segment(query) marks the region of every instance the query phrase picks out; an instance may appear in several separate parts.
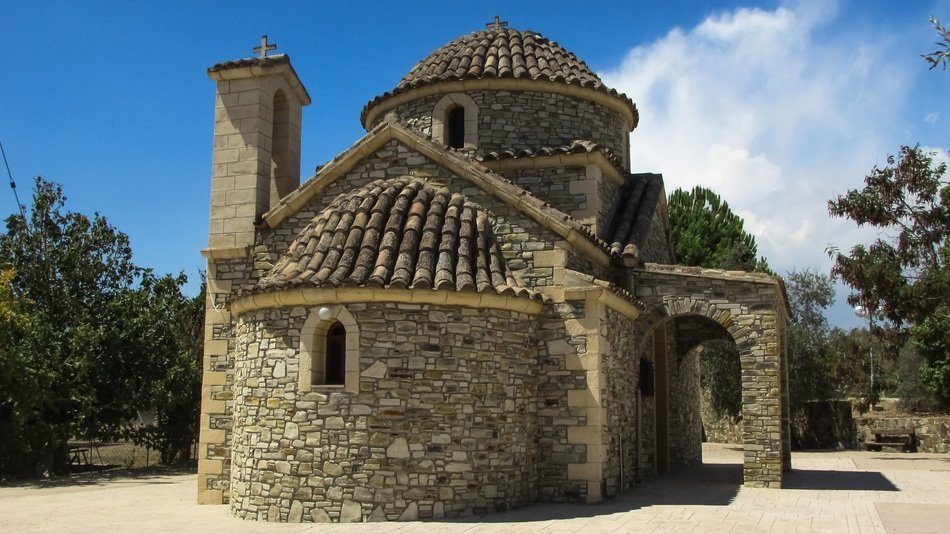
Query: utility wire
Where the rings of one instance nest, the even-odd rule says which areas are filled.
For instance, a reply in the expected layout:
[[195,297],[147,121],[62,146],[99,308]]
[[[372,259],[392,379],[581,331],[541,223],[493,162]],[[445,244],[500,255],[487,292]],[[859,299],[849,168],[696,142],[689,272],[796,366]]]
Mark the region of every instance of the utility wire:
[[14,195],[20,215],[23,217],[24,223],[27,222],[25,209],[21,202],[20,202],[16,188],[16,184],[13,177],[1,141],[0,144],[0,153],[2,155],[9,179],[9,183]]

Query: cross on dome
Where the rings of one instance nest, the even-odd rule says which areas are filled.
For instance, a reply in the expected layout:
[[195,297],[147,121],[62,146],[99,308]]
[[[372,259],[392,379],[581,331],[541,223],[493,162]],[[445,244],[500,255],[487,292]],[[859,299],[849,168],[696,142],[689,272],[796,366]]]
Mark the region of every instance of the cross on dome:
[[495,15],[493,21],[485,24],[486,29],[492,29],[497,30],[502,28],[508,26],[508,21],[501,21],[499,16]]
[[276,43],[272,44],[268,44],[268,39],[267,35],[261,35],[261,45],[252,49],[252,51],[256,53],[260,53],[260,58],[264,58],[267,57],[267,52],[272,51],[277,49]]

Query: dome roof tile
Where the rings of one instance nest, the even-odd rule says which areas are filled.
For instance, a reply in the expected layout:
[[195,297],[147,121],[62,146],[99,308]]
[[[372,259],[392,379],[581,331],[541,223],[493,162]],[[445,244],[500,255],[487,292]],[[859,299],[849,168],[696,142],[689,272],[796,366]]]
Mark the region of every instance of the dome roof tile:
[[635,105],[626,96],[604,85],[603,81],[582,60],[553,41],[534,31],[509,28],[495,28],[475,32],[459,37],[436,50],[418,63],[402,79],[394,89],[375,98],[365,106],[362,115],[365,120],[369,109],[392,96],[423,86],[450,81],[500,77],[556,82],[588,88],[617,97],[633,110]]

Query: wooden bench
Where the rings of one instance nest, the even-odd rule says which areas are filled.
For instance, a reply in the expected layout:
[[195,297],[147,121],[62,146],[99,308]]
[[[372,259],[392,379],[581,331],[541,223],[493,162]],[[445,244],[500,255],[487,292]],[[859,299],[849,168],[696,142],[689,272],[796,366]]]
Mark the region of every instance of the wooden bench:
[[913,450],[915,433],[914,429],[902,428],[894,428],[890,429],[875,429],[870,432],[874,437],[874,441],[868,441],[864,442],[865,450],[874,451],[883,451],[885,447],[899,449],[904,452],[909,452]]

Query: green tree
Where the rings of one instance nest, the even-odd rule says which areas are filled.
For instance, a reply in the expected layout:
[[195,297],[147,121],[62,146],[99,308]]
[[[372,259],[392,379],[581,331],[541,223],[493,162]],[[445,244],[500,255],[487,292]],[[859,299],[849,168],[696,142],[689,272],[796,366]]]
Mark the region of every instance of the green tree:
[[[129,424],[140,413],[170,405],[168,388],[182,386],[177,400],[198,406],[197,371],[193,346],[201,340],[184,342],[181,322],[191,313],[190,302],[179,293],[185,277],[157,277],[134,264],[128,238],[96,213],[92,218],[65,210],[65,197],[60,186],[36,179],[31,213],[28,222],[18,215],[7,218],[5,233],[0,234],[0,266],[13,272],[6,289],[30,322],[16,341],[17,350],[5,359],[0,385],[25,376],[28,387],[10,391],[8,405],[15,412],[8,418],[17,425],[30,424],[28,434],[8,434],[15,443],[3,451],[10,454],[2,462],[17,474],[64,471],[67,459],[67,443],[70,438],[110,440],[129,433]],[[191,378],[174,377],[178,371]]]
[[735,270],[770,272],[765,257],[757,257],[757,245],[754,237],[744,230],[744,221],[729,208],[728,204],[710,189],[698,186],[689,191],[678,189],[671,194],[668,205],[674,248],[678,263],[685,265]]
[[128,434],[133,440],[147,444],[160,451],[162,463],[175,463],[191,459],[192,446],[197,435],[200,412],[201,365],[203,354],[203,337],[205,284],[197,297],[189,298],[181,293],[180,288],[186,281],[183,275],[157,278],[147,272],[138,291],[130,293],[131,298],[138,301],[132,306],[140,311],[134,326],[139,330],[134,336],[143,343],[142,349],[150,356],[144,359],[148,368],[142,370],[148,377],[146,395],[150,402],[148,408],[154,415],[154,423],[144,427],[128,428]]
[[877,316],[891,321],[895,327],[909,333],[915,348],[926,362],[924,370],[929,387],[943,403],[950,405],[950,242],[946,239],[950,231],[950,186],[945,179],[946,163],[935,164],[932,155],[916,147],[903,146],[898,157],[890,156],[884,168],[875,167],[865,179],[865,186],[829,201],[829,211],[833,216],[849,218],[860,226],[867,225],[880,229],[879,237],[868,246],[859,243],[847,255],[834,248],[828,250],[834,261],[833,272],[853,289],[848,302],[874,310]]
[[825,310],[833,303],[835,294],[832,277],[810,270],[790,272],[786,278],[786,284],[790,307],[792,312],[789,330],[789,377],[790,407],[793,412],[800,412],[808,400],[823,400],[830,397],[833,389],[830,379],[829,357],[831,336],[831,328],[825,316]]
[[15,274],[12,269],[0,269],[0,476],[6,473],[21,474],[32,472],[32,466],[20,465],[16,460],[42,451],[48,430],[38,416],[42,409],[44,398],[36,393],[44,375],[29,365],[29,354],[23,347],[23,342],[32,324],[31,318],[23,311],[21,303],[13,294],[11,283]]
[[736,421],[741,417],[742,403],[741,364],[738,348],[732,340],[711,340],[703,343],[703,350],[700,356],[700,368],[701,386],[708,391],[710,406],[714,415],[719,419],[728,418]]

